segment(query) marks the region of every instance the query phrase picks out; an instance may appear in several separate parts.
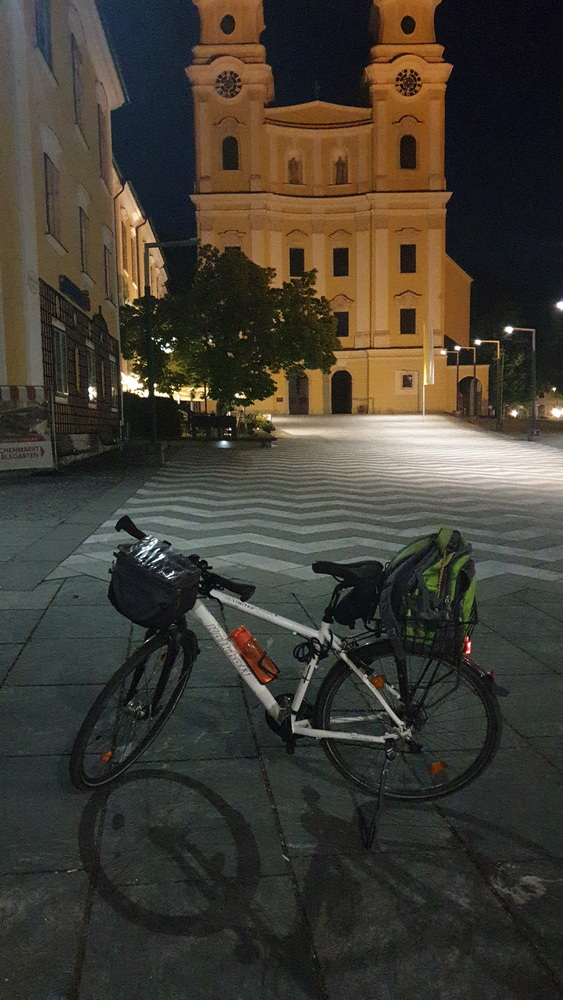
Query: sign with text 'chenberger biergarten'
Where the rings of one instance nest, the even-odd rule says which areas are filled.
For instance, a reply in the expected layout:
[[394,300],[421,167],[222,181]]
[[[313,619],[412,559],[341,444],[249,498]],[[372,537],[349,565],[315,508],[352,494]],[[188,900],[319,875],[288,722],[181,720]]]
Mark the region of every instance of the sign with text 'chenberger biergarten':
[[48,391],[42,386],[0,386],[0,471],[19,469],[52,468],[54,465],[50,426],[50,412]]

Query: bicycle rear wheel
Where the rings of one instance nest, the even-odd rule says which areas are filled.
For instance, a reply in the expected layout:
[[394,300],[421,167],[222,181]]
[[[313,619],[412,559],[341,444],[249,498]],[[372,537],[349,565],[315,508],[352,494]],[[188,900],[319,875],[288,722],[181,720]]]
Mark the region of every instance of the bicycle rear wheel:
[[[384,676],[395,692],[386,687],[382,692],[397,715],[412,728],[412,738],[394,740],[395,755],[387,772],[385,797],[407,801],[435,799],[460,789],[476,778],[489,764],[498,748],[501,731],[501,715],[496,698],[476,669],[467,664],[456,665],[433,661],[421,655],[408,655],[406,665],[411,704],[407,708],[398,694],[397,667],[390,642],[382,641],[351,657],[367,677]],[[375,737],[397,732],[396,726],[368,688],[343,661],[337,661],[321,685],[315,708],[314,727]],[[385,754],[384,745],[326,739],[320,742],[331,763],[348,779],[368,793],[377,795]]]
[[104,785],[122,773],[141,755],[154,739],[176,706],[188,680],[198,650],[196,636],[190,631],[172,629],[152,636],[126,660],[98,696],[87,715],[77,735],[70,757],[70,778],[76,787],[82,789]]

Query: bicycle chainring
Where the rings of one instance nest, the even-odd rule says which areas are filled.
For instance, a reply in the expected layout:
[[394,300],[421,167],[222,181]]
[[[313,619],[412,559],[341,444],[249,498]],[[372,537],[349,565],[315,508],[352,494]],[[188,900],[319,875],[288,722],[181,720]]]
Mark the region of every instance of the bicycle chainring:
[[[290,722],[291,706],[294,695],[293,693],[284,693],[276,696],[276,700],[282,710],[281,718],[279,722],[273,719],[269,713],[265,712],[266,721],[270,729],[278,735],[284,742],[288,743],[301,737],[291,734]],[[313,707],[308,701],[304,700],[297,715],[297,720],[307,719],[312,721],[313,715]]]

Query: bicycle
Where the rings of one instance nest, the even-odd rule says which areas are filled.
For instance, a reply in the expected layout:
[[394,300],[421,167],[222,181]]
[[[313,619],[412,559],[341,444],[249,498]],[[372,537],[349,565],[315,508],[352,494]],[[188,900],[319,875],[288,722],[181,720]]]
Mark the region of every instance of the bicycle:
[[[180,700],[199,652],[197,638],[185,618],[200,623],[265,708],[267,722],[292,754],[299,738],[317,739],[332,765],[361,791],[401,801],[427,801],[450,794],[469,784],[490,764],[500,743],[501,718],[492,675],[472,660],[468,642],[460,656],[430,656],[424,642],[406,643],[406,657],[399,662],[378,618],[371,620],[367,631],[347,638],[337,635],[332,626],[343,590],[360,586],[378,590],[385,567],[375,560],[346,564],[318,562],[311,567],[317,573],[330,575],[337,580],[318,630],[249,603],[256,587],[215,574],[206,561],[195,555],[188,558],[199,570],[198,595],[192,608],[164,628],[148,630],[143,644],[124,662],[97,697],[78,732],[70,758],[70,779],[82,790],[107,784],[130,767],[153,741]],[[293,653],[304,669],[294,694],[275,695],[259,680],[204,602],[211,600],[299,635],[302,640]],[[320,662],[330,657],[335,661],[321,683],[313,706],[304,697]],[[115,525],[139,540],[149,538],[126,516]]]

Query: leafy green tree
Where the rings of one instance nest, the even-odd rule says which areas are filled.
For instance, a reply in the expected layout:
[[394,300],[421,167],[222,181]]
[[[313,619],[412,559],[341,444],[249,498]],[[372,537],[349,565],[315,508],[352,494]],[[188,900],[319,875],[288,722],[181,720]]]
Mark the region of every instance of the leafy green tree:
[[[158,299],[151,296],[148,300],[153,348],[153,367],[154,379],[157,390],[171,395],[185,383],[184,374],[175,366],[174,355],[177,344],[174,326],[175,308],[169,297]],[[147,359],[145,298],[139,298],[132,303],[122,306],[119,313],[120,323],[121,351],[124,358],[129,361],[131,370],[141,383],[146,386],[148,381],[148,363]]]
[[287,376],[310,367],[328,372],[335,360],[334,351],[340,345],[335,333],[336,323],[327,300],[316,295],[314,289],[315,271],[277,288],[271,286],[276,272],[253,263],[237,248],[226,249],[223,253],[210,245],[200,250],[199,264],[190,293],[178,305],[173,325],[176,339],[175,363],[184,374],[185,382],[206,386],[208,394],[224,409],[230,409],[237,402],[247,405],[272,395],[276,387],[272,375],[283,371]]

